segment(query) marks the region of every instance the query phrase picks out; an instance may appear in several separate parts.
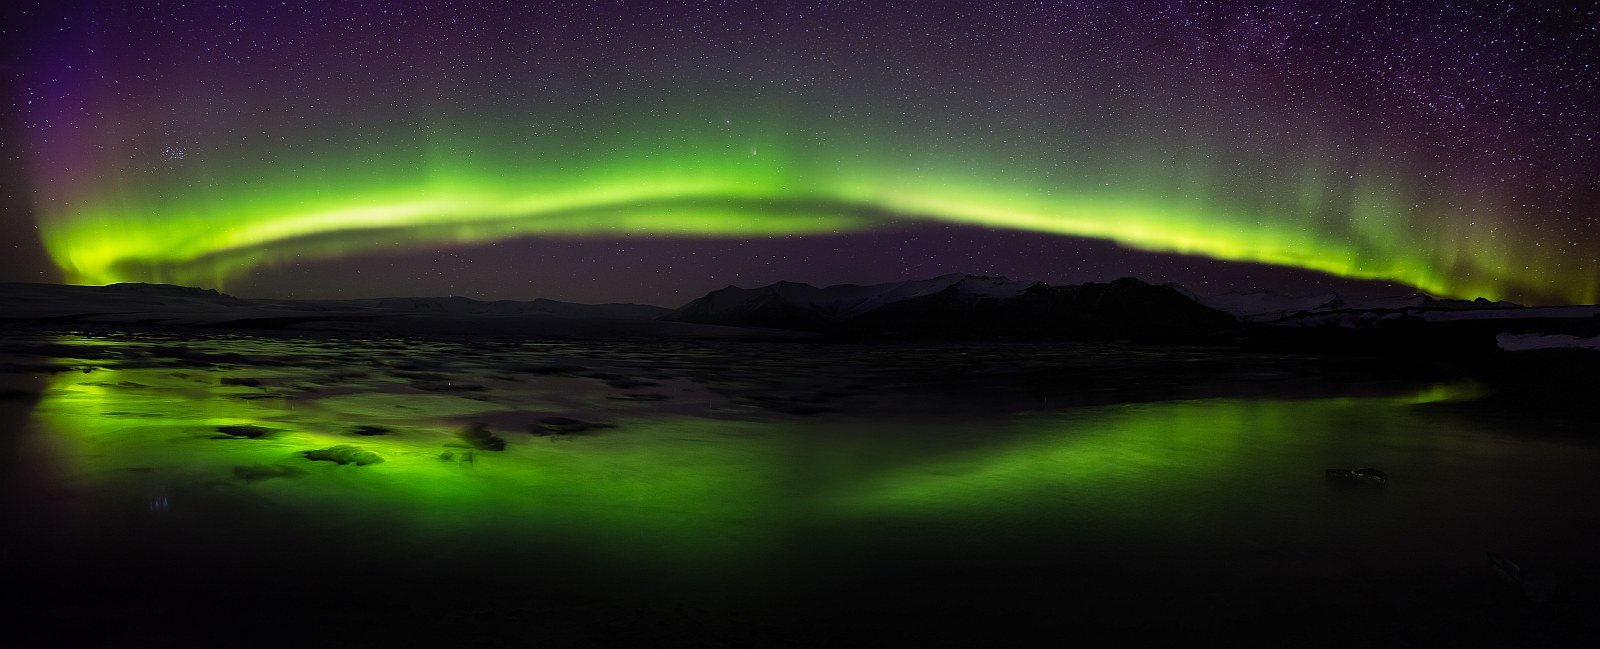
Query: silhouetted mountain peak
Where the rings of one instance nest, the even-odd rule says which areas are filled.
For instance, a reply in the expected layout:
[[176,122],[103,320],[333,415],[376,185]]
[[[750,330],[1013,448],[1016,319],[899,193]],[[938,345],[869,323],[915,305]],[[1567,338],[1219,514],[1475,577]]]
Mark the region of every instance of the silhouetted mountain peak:
[[1037,281],[1021,281],[999,276],[952,273],[928,279],[870,285],[842,284],[820,288],[799,282],[781,282],[750,289],[731,287],[711,292],[670,314],[667,319],[708,324],[753,326],[849,334],[934,336],[1067,337],[1121,338],[1175,333],[1192,334],[1223,330],[1236,323],[1232,317],[1199,304],[1185,292],[1126,276],[1107,283],[1055,286]]
[[231,296],[213,289],[209,289],[161,283],[127,282],[104,285],[102,289],[106,291],[120,294],[168,297],[184,297],[208,299],[236,299]]

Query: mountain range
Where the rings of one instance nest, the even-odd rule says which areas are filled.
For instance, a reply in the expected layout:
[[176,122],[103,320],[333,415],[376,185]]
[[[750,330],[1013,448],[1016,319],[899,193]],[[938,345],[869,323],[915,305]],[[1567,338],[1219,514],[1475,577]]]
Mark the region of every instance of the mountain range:
[[1198,296],[1176,284],[1152,284],[1133,278],[1061,286],[992,276],[950,274],[928,279],[868,285],[846,284],[822,287],[786,281],[754,288],[727,286],[674,309],[638,304],[581,304],[543,299],[483,301],[462,297],[379,298],[340,300],[245,299],[208,289],[141,283],[83,286],[17,283],[0,285],[0,321],[18,322],[336,331],[378,335],[446,335],[572,338],[978,338],[1106,340],[1219,343],[1234,341],[1320,347],[1333,343],[1347,349],[1377,344],[1392,350],[1418,345],[1440,348],[1536,349],[1556,347],[1600,348],[1600,306],[1525,307],[1503,301],[1442,299],[1419,293],[1379,299],[1351,300],[1335,293],[1295,296],[1264,292]]
[[1210,307],[1230,313],[1243,322],[1282,324],[1295,324],[1299,319],[1320,314],[1351,312],[1454,311],[1512,309],[1524,308],[1510,301],[1490,301],[1484,298],[1469,300],[1439,298],[1423,293],[1356,300],[1347,299],[1335,292],[1331,292],[1302,296],[1285,295],[1268,291],[1243,293],[1228,292],[1207,296],[1195,296],[1196,300]]
[[1153,285],[1134,278],[1121,278],[1108,283],[1054,286],[999,277],[953,274],[930,279],[871,285],[848,284],[822,287],[784,281],[752,290],[730,286],[693,301],[665,316],[666,320],[735,326],[752,326],[843,335],[895,335],[915,337],[1003,337],[1105,339],[1193,336],[1221,332],[1238,326],[1235,317],[1199,303],[1173,285]]

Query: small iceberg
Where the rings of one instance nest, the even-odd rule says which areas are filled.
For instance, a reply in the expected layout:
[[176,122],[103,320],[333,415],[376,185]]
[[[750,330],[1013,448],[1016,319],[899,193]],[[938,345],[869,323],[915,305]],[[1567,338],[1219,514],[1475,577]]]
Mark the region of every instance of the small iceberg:
[[1354,469],[1338,468],[1327,468],[1325,472],[1325,478],[1329,483],[1356,485],[1382,485],[1387,483],[1387,476],[1385,472],[1374,468],[1358,468]]

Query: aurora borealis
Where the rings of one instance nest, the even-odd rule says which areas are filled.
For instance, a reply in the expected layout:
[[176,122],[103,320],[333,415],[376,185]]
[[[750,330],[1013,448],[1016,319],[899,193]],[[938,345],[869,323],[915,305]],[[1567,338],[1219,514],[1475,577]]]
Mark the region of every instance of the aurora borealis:
[[1039,645],[1039,638],[1097,638],[1134,646],[1594,646],[1600,598],[1600,447],[1593,432],[1600,350],[1600,1],[1423,0],[0,0],[0,526],[0,582],[21,596],[0,609],[0,646],[854,647]]
[[[463,250],[489,244],[604,238],[668,237],[684,241],[828,237],[840,257],[894,254],[851,243],[870,232],[968,226],[1021,231],[1065,250],[1079,237],[1206,260],[1262,263],[1399,283],[1445,296],[1591,303],[1600,298],[1600,102],[1596,11],[1484,3],[1096,3],[866,4],[494,3],[470,9],[420,2],[228,4],[66,2],[23,11],[12,100],[20,116],[27,210],[61,278],[72,282],[163,281],[222,288],[248,277],[270,292],[275,269],[322,260]],[[831,263],[817,255],[774,270],[805,281],[803,266]],[[535,272],[541,261],[531,242],[525,265],[508,273]],[[598,281],[595,298],[632,279]]]

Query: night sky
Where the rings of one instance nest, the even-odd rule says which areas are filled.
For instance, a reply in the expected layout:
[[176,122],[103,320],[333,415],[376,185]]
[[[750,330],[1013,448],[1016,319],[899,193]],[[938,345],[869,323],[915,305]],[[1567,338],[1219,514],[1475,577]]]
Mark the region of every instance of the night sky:
[[48,2],[8,8],[4,26],[6,109],[0,160],[4,280],[169,281],[257,296],[457,295],[677,304],[726,284],[879,282],[967,271],[1067,283],[1130,276],[1183,283],[1201,294],[1233,290],[1408,292],[1552,303],[1600,301],[1600,8],[1589,2],[1065,2],[883,3],[599,2],[591,3],[253,2]]

